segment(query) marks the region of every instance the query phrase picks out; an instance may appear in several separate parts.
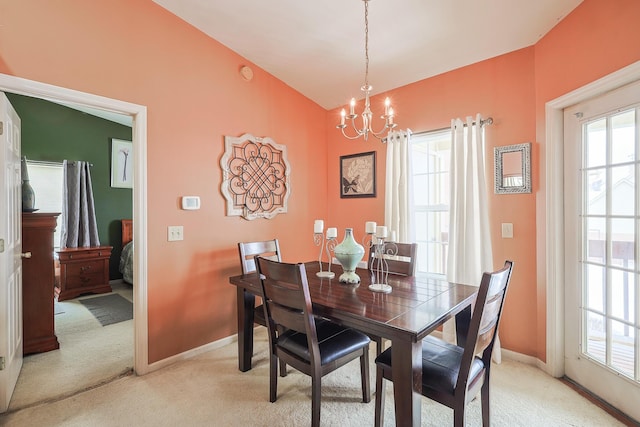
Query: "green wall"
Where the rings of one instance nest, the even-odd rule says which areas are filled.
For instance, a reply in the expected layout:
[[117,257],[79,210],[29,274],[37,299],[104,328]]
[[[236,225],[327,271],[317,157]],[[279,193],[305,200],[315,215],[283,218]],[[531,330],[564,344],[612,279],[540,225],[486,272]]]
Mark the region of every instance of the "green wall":
[[132,141],[132,131],[130,127],[106,120],[66,107],[40,99],[7,93],[7,96],[21,119],[22,155],[31,160],[59,162],[65,160],[82,160],[92,163],[91,173],[100,243],[104,245],[114,246],[110,261],[110,279],[117,279],[122,277],[118,270],[121,247],[121,237],[120,218],[132,218],[132,189],[114,188],[110,187],[111,138]]

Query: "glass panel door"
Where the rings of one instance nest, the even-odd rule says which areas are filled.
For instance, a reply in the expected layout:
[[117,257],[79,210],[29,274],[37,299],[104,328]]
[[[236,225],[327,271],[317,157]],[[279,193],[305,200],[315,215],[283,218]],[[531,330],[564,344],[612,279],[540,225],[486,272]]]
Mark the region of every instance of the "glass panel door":
[[638,245],[640,241],[640,187],[638,183],[640,175],[640,84],[638,83],[568,109],[565,113],[565,256],[566,262],[565,305],[566,311],[565,334],[566,375],[634,418],[640,419],[637,401],[630,396],[640,396],[640,299],[639,292]]

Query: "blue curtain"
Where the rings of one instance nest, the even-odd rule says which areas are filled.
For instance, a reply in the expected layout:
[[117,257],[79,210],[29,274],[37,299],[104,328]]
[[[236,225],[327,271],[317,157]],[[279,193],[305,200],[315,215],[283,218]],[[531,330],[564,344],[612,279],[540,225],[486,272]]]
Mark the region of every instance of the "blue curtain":
[[63,197],[61,239],[61,248],[95,247],[100,245],[95,214],[95,209],[90,170],[90,164],[84,161],[71,161],[63,160]]

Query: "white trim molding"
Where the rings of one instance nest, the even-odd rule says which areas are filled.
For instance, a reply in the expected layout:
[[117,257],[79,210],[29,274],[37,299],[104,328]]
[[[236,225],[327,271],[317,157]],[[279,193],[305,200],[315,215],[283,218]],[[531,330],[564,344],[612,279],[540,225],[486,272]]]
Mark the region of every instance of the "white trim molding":
[[136,243],[136,249],[134,255],[134,351],[134,370],[139,376],[149,372],[148,353],[147,267],[147,150],[147,112],[145,106],[140,105],[34,81],[4,74],[0,74],[0,91],[34,97],[54,102],[71,104],[129,116],[133,118],[132,133],[132,138],[134,149],[134,173],[133,204],[134,236]]
[[563,181],[564,169],[564,124],[563,109],[597,96],[640,79],[640,60],[632,64],[562,96],[546,103],[545,108],[546,131],[545,135],[546,145],[545,155],[546,175],[546,233],[545,237],[546,261],[546,301],[547,317],[546,340],[547,345],[545,370],[554,377],[564,376],[564,330],[565,326],[564,315],[564,275],[565,271],[564,258],[564,185]]

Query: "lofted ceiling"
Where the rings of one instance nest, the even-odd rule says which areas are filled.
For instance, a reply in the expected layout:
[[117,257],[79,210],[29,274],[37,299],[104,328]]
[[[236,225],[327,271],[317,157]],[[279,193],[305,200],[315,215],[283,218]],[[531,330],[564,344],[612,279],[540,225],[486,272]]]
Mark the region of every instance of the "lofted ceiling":
[[[365,71],[364,2],[360,0],[196,0],[152,0],[158,4],[284,82],[326,109],[331,109],[346,104],[351,97],[361,98]],[[373,87],[373,93],[379,93],[534,44],[583,0],[370,0],[369,5],[369,82]]]

